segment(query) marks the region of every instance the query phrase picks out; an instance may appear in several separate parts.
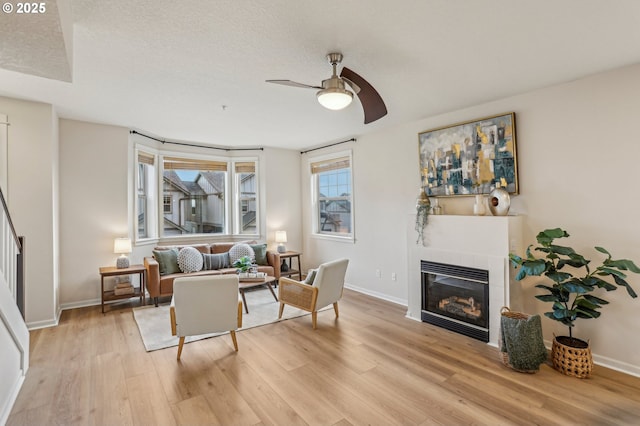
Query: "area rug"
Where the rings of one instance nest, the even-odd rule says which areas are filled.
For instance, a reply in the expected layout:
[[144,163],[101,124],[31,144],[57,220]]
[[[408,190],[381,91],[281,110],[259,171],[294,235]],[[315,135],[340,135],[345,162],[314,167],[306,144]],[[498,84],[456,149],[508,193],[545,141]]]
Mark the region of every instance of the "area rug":
[[[157,307],[153,306],[138,307],[133,309],[134,318],[137,324],[145,347],[148,352],[178,345],[179,338],[171,335],[169,303]],[[279,303],[273,297],[268,289],[258,289],[251,291],[244,291],[249,310],[248,315],[243,309],[242,330],[281,321],[278,318]],[[284,310],[282,320],[308,315],[310,313],[287,305]],[[190,342],[229,333],[215,333],[186,337],[185,342]]]

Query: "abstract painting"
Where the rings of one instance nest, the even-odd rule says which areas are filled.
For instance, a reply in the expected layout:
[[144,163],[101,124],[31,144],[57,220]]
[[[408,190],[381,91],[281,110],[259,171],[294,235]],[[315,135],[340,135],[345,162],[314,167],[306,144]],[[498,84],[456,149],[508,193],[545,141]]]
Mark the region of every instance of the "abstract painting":
[[429,196],[447,196],[487,194],[497,187],[505,188],[511,194],[518,194],[515,113],[512,112],[434,129],[419,133],[419,150],[422,187]]

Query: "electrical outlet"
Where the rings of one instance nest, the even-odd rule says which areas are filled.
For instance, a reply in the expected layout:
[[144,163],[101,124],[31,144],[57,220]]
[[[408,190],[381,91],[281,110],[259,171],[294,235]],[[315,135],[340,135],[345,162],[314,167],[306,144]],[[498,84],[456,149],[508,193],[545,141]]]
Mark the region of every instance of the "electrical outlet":
[[392,274],[391,272],[391,279],[392,281],[396,281],[397,279],[397,275],[394,271]]
[[377,278],[381,278],[382,277],[381,270],[377,269],[376,269],[375,273]]

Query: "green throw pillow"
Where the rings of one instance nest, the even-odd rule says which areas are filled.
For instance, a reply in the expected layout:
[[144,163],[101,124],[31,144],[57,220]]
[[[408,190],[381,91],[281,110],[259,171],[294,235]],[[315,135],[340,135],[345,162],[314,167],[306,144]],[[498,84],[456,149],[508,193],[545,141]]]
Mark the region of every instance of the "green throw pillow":
[[267,256],[266,257],[267,248],[267,244],[252,244],[250,245],[254,251],[255,255],[255,260],[256,264],[261,265],[268,265]]
[[173,248],[168,250],[153,250],[153,254],[159,265],[159,269],[160,275],[165,275],[170,274],[182,272],[181,271],[178,264],[178,253],[179,253],[177,248]]
[[313,285],[315,278],[317,274],[317,269],[311,269],[308,274],[304,281],[304,283],[309,285]]

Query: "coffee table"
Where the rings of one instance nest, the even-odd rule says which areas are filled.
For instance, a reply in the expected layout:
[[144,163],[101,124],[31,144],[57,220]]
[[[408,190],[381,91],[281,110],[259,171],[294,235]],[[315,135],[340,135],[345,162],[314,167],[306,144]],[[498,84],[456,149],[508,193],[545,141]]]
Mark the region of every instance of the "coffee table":
[[244,278],[240,279],[239,284],[239,291],[242,297],[243,303],[245,308],[245,312],[249,313],[248,307],[245,296],[245,289],[252,288],[259,286],[267,285],[272,294],[276,301],[279,301],[275,293],[271,284],[277,279],[272,276],[267,276],[264,278]]

